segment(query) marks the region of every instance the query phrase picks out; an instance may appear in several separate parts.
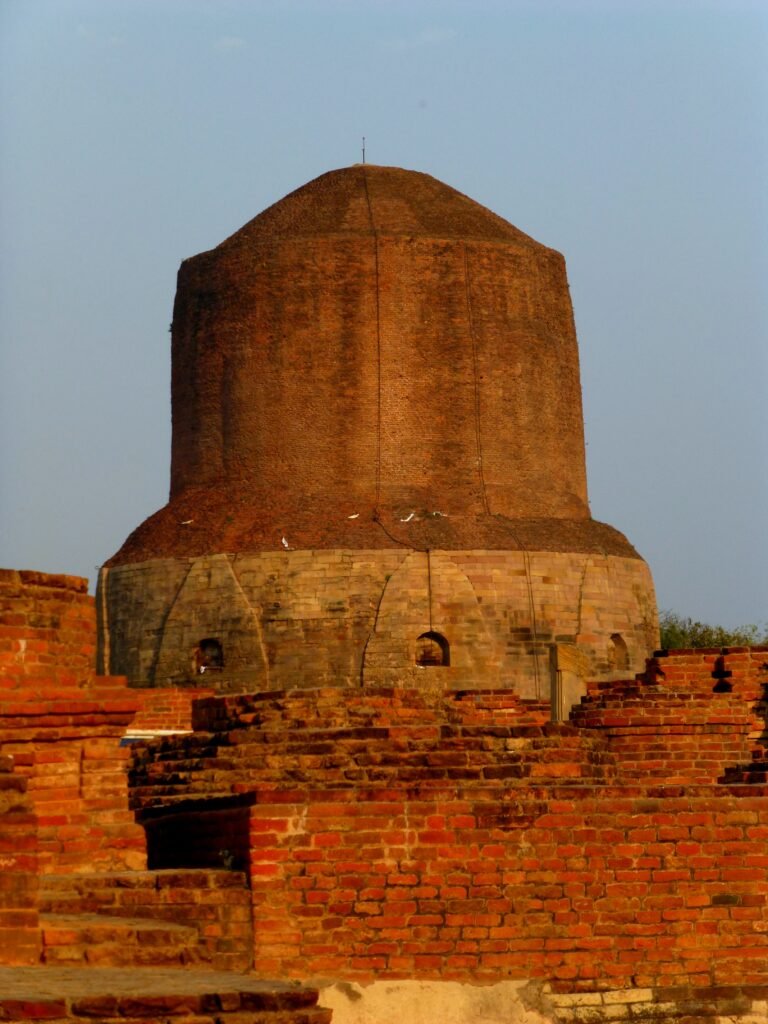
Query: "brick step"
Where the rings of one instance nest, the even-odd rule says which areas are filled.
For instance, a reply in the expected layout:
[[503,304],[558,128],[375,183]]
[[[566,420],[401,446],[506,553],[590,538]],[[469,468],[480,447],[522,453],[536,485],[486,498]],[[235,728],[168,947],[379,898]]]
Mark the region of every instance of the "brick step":
[[448,692],[437,700],[425,697],[421,691],[389,687],[385,687],[356,694],[342,693],[336,688],[295,691],[273,691],[204,699],[195,705],[195,728],[213,732],[228,731],[240,727],[276,728],[282,731],[312,727],[314,723],[330,729],[398,725],[416,718],[421,725],[470,718],[479,721],[493,721],[499,718],[518,719],[539,723],[549,720],[549,705],[541,702],[523,701],[512,690],[485,690]]
[[133,806],[156,806],[184,796],[220,797],[252,784],[256,775],[259,782],[345,784],[455,780],[505,781],[512,784],[530,779],[610,780],[616,776],[616,761],[601,733],[584,733],[567,724],[429,723],[417,722],[395,726],[279,729],[258,727],[165,740],[137,748],[131,779]]
[[71,965],[78,964],[118,967],[135,966],[183,966],[200,962],[203,958],[198,948],[199,938],[197,928],[143,918],[120,917],[101,914],[41,914],[40,921],[43,943],[42,959],[45,964]]
[[353,765],[428,763],[434,758],[449,759],[456,763],[481,764],[507,760],[519,761],[538,760],[553,762],[577,759],[596,760],[604,764],[615,763],[615,756],[601,743],[580,742],[569,744],[555,742],[537,743],[489,737],[456,739],[452,742],[407,744],[397,742],[378,744],[347,744],[341,739],[335,743],[290,743],[266,750],[259,744],[242,744],[237,756],[202,758],[184,756],[189,752],[180,750],[177,756],[161,755],[154,760],[135,769],[133,777],[136,782],[143,777],[174,776],[180,779],[193,773],[206,772],[237,771],[246,765],[263,769],[283,767],[304,761],[321,765],[324,761],[337,767],[348,763]]
[[254,977],[192,968],[117,968],[75,967],[0,968],[0,1019],[19,1022],[49,1020],[82,1024],[125,1024],[129,1021],[164,1022],[175,1024],[200,1024],[215,1021],[219,1024],[331,1024],[331,1011],[318,1006],[318,993],[314,989],[260,980]]
[[[74,914],[115,913],[121,895],[128,895],[128,903],[125,911],[127,916],[138,916],[131,901],[131,895],[138,889],[155,888],[156,882],[153,871],[131,872],[96,872],[85,874],[69,874],[45,875],[40,877],[39,904],[42,914]],[[140,898],[134,902],[140,905]]]
[[134,913],[137,906],[146,906],[151,899],[173,892],[173,903],[181,902],[181,893],[187,891],[199,902],[201,893],[213,890],[241,888],[245,885],[244,877],[235,872],[210,869],[174,869],[174,870],[98,872],[75,874],[54,874],[40,876],[40,911],[50,913],[64,913],[63,907],[74,907],[76,913],[103,913],[132,916],[159,916]]
[[609,762],[604,764],[564,757],[547,759],[532,757],[528,759],[491,757],[481,763],[475,761],[457,762],[437,752],[434,764],[420,764],[414,761],[393,758],[390,763],[371,758],[368,763],[340,766],[307,764],[298,759],[289,764],[265,769],[256,764],[228,773],[226,782],[216,782],[201,772],[164,782],[161,773],[145,786],[136,785],[132,792],[136,805],[145,808],[181,798],[205,797],[211,800],[230,796],[234,790],[244,791],[254,785],[254,772],[258,773],[258,783],[282,782],[289,785],[308,782],[341,785],[453,780],[503,781],[510,786],[517,779],[522,785],[531,780],[556,779],[561,782],[569,779],[609,781],[615,776],[615,767]]
[[[236,760],[258,751],[269,754],[276,750],[298,752],[310,746],[317,750],[355,748],[364,749],[376,743],[397,743],[398,749],[425,750],[439,743],[441,747],[457,745],[467,748],[487,749],[491,746],[503,746],[505,740],[527,741],[532,745],[549,745],[578,747],[603,742],[596,734],[586,733],[569,725],[500,724],[496,721],[487,723],[464,724],[400,723],[396,726],[358,727],[289,727],[284,723],[276,730],[254,725],[246,729],[236,728],[226,733],[185,735],[181,745],[177,736],[151,741],[152,755],[169,761],[196,762],[211,761],[213,766],[228,768]],[[142,742],[134,748],[139,760],[147,744]]]
[[[206,963],[220,970],[245,970],[251,964],[252,932],[250,898],[245,876],[241,872],[212,868],[179,868],[149,871],[54,875],[41,876],[39,899],[40,911],[47,915],[73,917],[96,915],[101,919],[151,922],[158,927],[179,926],[193,930],[195,942],[182,962]],[[119,948],[114,959],[105,959],[104,963],[122,964]]]

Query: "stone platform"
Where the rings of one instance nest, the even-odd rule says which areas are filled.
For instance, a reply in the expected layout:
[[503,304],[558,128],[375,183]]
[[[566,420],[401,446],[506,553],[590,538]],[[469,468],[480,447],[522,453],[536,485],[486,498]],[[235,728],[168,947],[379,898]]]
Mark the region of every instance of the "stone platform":
[[230,1020],[239,1024],[328,1024],[332,1013],[317,1006],[318,992],[298,985],[266,981],[253,976],[224,972],[154,968],[140,969],[59,967],[0,967],[0,1020],[23,1021],[57,1021],[86,1020],[94,1024],[103,1021],[142,1019],[143,1024],[151,1024],[172,1018],[179,1024],[192,1019],[197,1024],[226,1024]]

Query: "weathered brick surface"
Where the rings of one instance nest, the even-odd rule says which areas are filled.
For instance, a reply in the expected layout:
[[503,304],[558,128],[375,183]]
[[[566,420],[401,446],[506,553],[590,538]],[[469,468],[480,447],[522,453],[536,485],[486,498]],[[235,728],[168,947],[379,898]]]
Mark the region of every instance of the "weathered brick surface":
[[95,646],[95,609],[84,579],[4,569],[0,576],[0,752],[12,756],[16,772],[27,780],[27,793],[37,821],[37,868],[41,873],[145,867],[146,859],[144,835],[127,809],[126,761],[130,753],[119,743],[138,706],[123,678],[95,676],[94,670]]
[[[413,552],[402,549],[358,551],[284,551],[153,561],[101,570],[101,667],[127,675],[137,686],[212,685],[222,691],[325,685],[354,686],[408,681],[424,686],[425,672],[438,678],[445,688],[471,688],[479,684],[512,687],[523,696],[549,698],[552,644],[571,644],[583,652],[592,675],[640,671],[658,641],[653,585],[647,567],[640,559],[594,554],[478,550]],[[443,634],[450,644],[450,666],[424,670],[415,667],[417,638],[430,629]],[[219,637],[224,651],[224,671],[206,676],[195,676],[194,652],[203,637]],[[616,634],[627,646],[626,665],[616,665]]]
[[[251,902],[242,874],[231,870],[164,870],[47,876],[41,881],[40,908],[46,922],[46,962],[83,962],[114,966],[129,963],[160,964],[167,962],[185,965],[205,963],[218,970],[247,970],[252,964]],[[183,929],[180,935],[163,934],[163,924]],[[106,930],[95,940],[88,938],[100,922]],[[73,930],[72,936],[62,935],[62,917]]]
[[[209,804],[211,834],[221,829],[212,816],[218,813],[225,822],[235,816],[237,799],[256,781],[277,784],[286,782],[352,785],[369,783],[410,784],[457,779],[527,780],[537,777],[556,778],[611,773],[614,768],[602,737],[580,733],[571,726],[550,723],[548,706],[523,700],[508,691],[458,692],[446,695],[399,688],[374,689],[355,693],[331,688],[312,691],[270,692],[201,701],[194,708],[195,734],[185,737],[170,737],[137,747],[132,779],[133,804],[144,809],[172,804],[180,798],[221,798],[219,805]],[[184,845],[186,857],[201,848],[201,839]]]
[[156,735],[168,732],[188,732],[192,730],[192,714],[193,704],[197,700],[213,696],[216,691],[210,687],[166,687],[162,688],[142,689],[133,690],[132,696],[137,702],[138,710],[126,732],[128,736]]
[[[659,991],[689,991],[691,1007],[701,990],[750,988],[765,992],[768,985],[768,792],[764,784],[726,785],[728,767],[748,756],[755,745],[755,712],[746,695],[759,694],[762,662],[757,651],[740,692],[708,693],[701,677],[687,691],[641,680],[597,685],[574,712],[571,724],[547,724],[544,709],[499,690],[446,694],[397,688],[343,693],[335,689],[208,698],[195,706],[195,736],[160,741],[140,751],[133,778],[133,799],[151,821],[164,822],[160,845],[172,850],[175,819],[187,829],[209,799],[211,830],[216,808],[239,806],[240,848],[248,848],[255,921],[256,969],[282,976],[328,976],[368,982],[376,978],[428,978],[488,984],[504,976],[548,981],[560,992],[594,994],[602,1021],[629,1013],[609,1008],[603,995],[618,990],[649,990],[646,1020],[693,1018],[682,995],[673,1015]],[[565,999],[562,1020],[587,1020]],[[687,654],[664,659],[667,673],[686,664]]]
[[23,688],[25,696],[59,688],[74,697],[72,691],[88,686],[93,676],[95,648],[93,601],[87,594],[87,581],[76,577],[0,569],[0,680],[3,698]]
[[28,968],[12,969],[0,967],[0,1019],[18,1021],[44,1021],[56,1024],[88,1021],[94,1024],[165,1024],[170,1020],[177,1024],[330,1024],[331,1013],[317,1005],[318,993],[312,989],[209,970],[125,969]]
[[8,756],[0,756],[0,963],[13,964],[34,964],[40,959],[41,937],[38,916],[38,854],[37,823],[27,791],[27,781],[13,771],[13,762]]
[[[376,507],[405,517],[412,508],[507,516],[588,519],[577,345],[563,258],[484,208],[425,174],[367,165],[327,173],[274,205],[216,248],[182,263],[174,312],[172,394],[174,417],[171,494],[174,499],[190,488],[208,487],[212,497],[198,509],[192,530],[165,532],[157,519],[127,543],[131,561],[177,553],[191,542],[204,545],[218,506],[228,511],[230,537],[247,525],[229,487],[247,484],[251,489],[248,527],[269,535],[271,547],[308,501],[325,513],[315,521],[312,548],[337,547],[349,514]],[[261,544],[201,546],[198,551],[260,549]]]

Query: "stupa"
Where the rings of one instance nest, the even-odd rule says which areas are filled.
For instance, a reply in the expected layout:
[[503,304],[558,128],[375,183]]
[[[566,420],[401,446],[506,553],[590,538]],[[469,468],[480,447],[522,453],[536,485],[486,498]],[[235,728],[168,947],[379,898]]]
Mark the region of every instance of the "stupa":
[[571,679],[640,669],[657,640],[656,604],[649,568],[620,532],[591,518],[588,503],[577,343],[564,259],[466,196],[425,174],[389,167],[358,165],[326,173],[277,202],[215,248],[183,262],[179,272],[172,331],[172,448],[170,502],[136,529],[99,575],[101,671],[127,675],[134,686],[207,684],[225,692],[321,685],[356,687],[400,683],[446,687],[510,687],[526,698],[548,700]]

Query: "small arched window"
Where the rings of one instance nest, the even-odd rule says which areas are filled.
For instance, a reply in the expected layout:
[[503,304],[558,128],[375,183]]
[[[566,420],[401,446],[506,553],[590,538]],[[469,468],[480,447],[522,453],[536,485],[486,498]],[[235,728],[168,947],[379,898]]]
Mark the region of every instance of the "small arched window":
[[204,638],[200,642],[195,651],[194,659],[196,674],[201,675],[213,671],[221,671],[224,664],[222,643],[216,638]]
[[618,633],[613,633],[610,638],[612,647],[609,651],[609,656],[612,668],[617,669],[629,669],[629,653],[627,645],[622,636]]
[[416,644],[416,664],[424,667],[435,666],[448,666],[450,662],[450,650],[448,640],[441,634],[433,631],[429,631],[418,636]]

